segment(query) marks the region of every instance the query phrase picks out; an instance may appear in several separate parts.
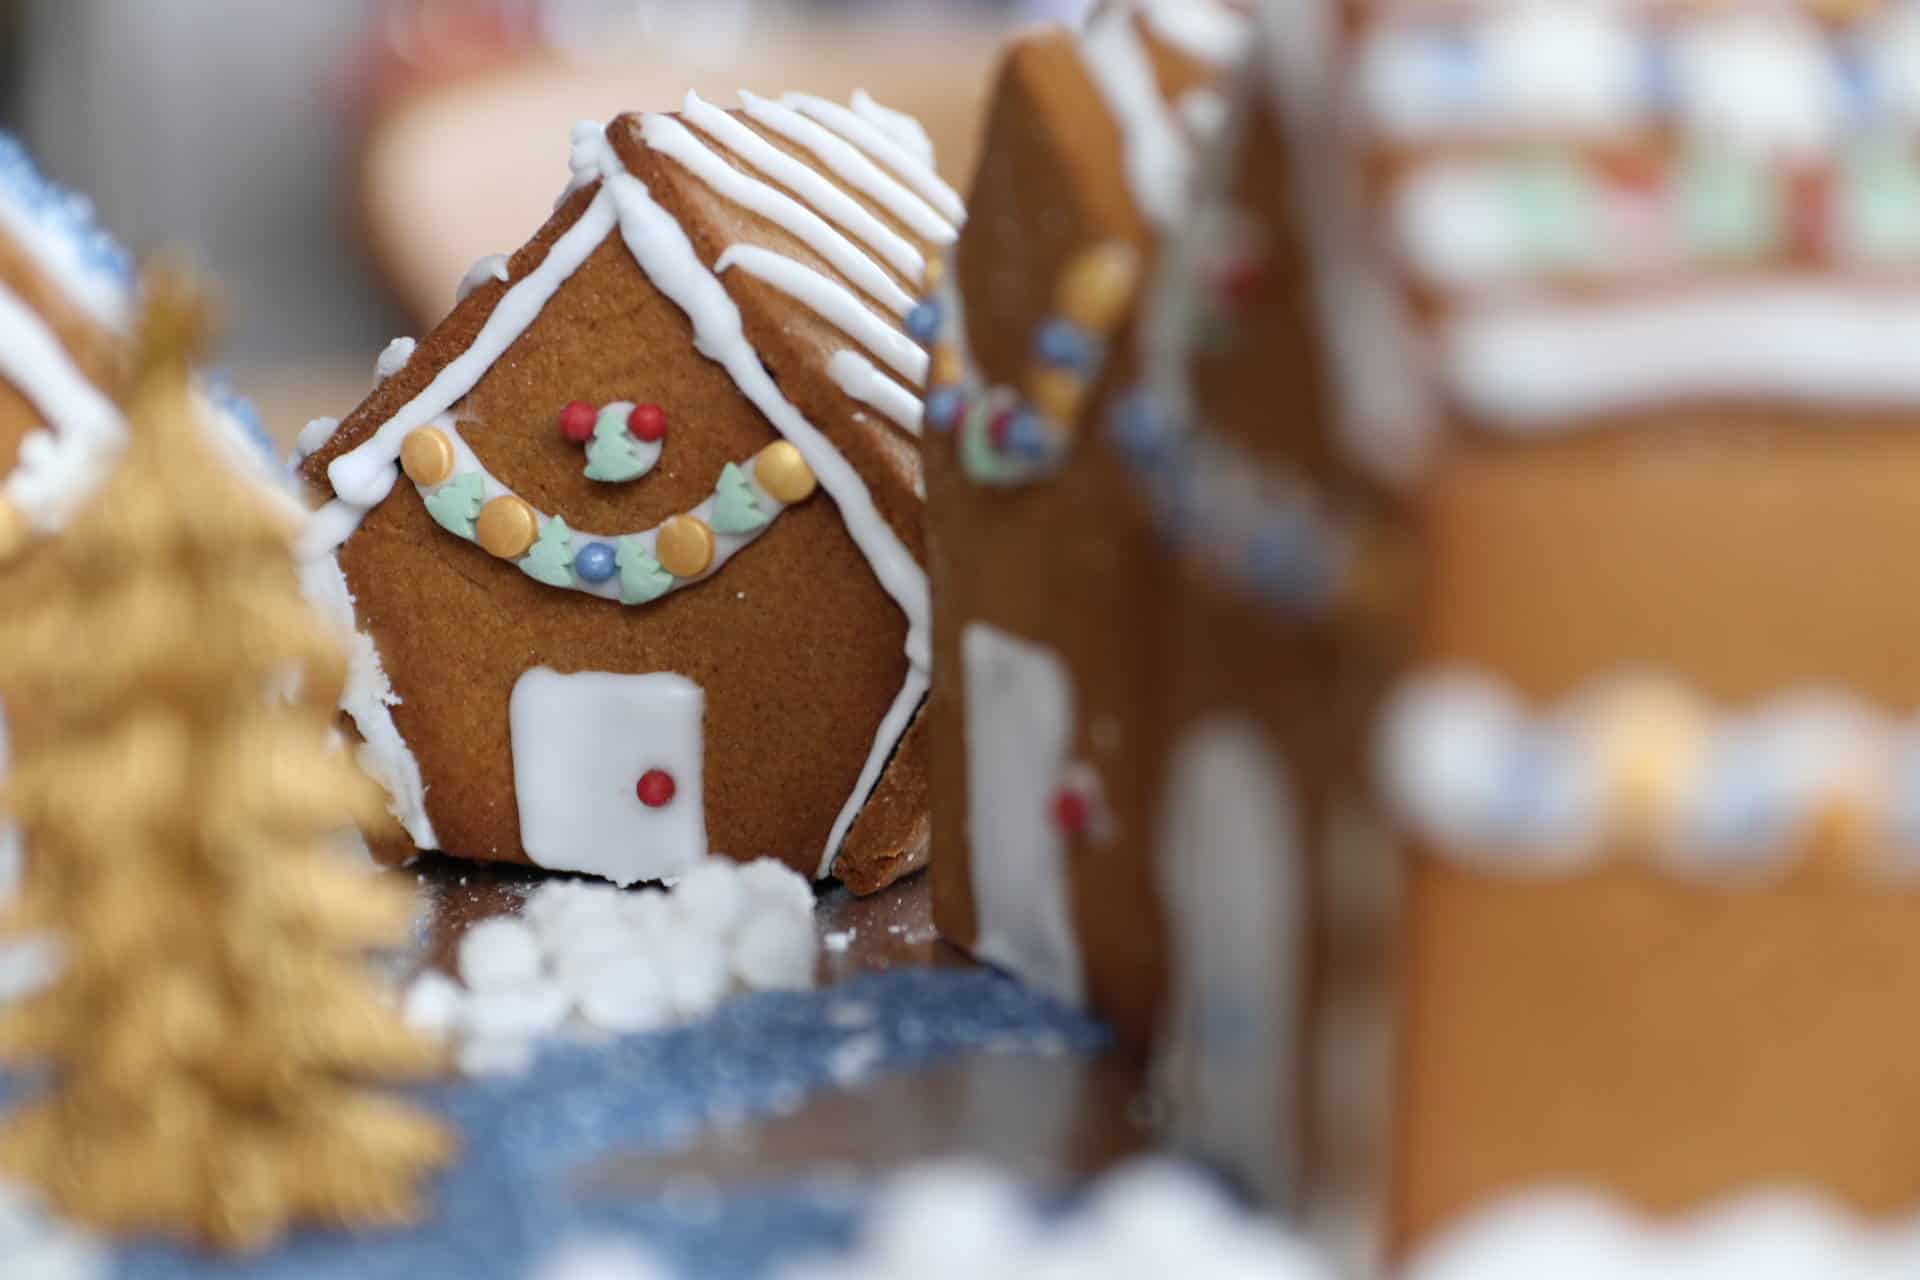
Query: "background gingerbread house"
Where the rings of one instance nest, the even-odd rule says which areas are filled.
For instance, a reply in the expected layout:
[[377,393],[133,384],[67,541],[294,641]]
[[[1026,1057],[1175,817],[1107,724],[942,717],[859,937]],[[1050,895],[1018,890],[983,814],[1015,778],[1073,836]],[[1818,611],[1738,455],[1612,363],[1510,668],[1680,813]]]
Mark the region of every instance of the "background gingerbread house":
[[375,842],[397,857],[419,848],[597,874],[625,883],[678,874],[709,851],[783,858],[798,869],[873,889],[921,863],[927,848],[924,763],[916,716],[927,685],[928,626],[916,445],[926,354],[905,332],[933,252],[954,238],[965,214],[913,122],[861,96],[849,107],[799,94],[778,101],[747,94],[732,112],[690,96],[680,113],[632,116],[574,131],[573,179],[549,224],[520,252],[476,267],[457,309],[419,345],[396,344],[373,396],[340,425],[315,428],[303,474],[329,498],[310,548],[313,589],[362,635],[348,706],[370,770],[388,786],[400,827]]

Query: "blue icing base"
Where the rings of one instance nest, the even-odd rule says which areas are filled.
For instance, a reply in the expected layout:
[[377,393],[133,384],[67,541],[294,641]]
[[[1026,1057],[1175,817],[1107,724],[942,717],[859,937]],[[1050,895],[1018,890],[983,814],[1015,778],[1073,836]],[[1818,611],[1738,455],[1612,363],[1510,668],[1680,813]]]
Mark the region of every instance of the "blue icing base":
[[116,284],[123,293],[132,293],[134,269],[132,256],[107,232],[98,225],[91,201],[50,181],[39,170],[21,141],[0,131],[0,195],[45,230],[75,245],[85,268]]
[[[422,1090],[418,1096],[459,1130],[463,1152],[433,1192],[437,1216],[419,1229],[362,1237],[310,1231],[257,1259],[216,1259],[168,1245],[141,1244],[120,1252],[116,1280],[314,1280],[523,1280],[534,1263],[567,1239],[608,1234],[635,1236],[691,1280],[741,1280],[760,1275],[772,1262],[846,1245],[860,1204],[846,1182],[714,1189],[709,1197],[668,1190],[651,1197],[586,1199],[577,1185],[583,1173],[614,1153],[672,1149],[701,1133],[711,1115],[769,1116],[834,1087],[830,1060],[851,1037],[875,1037],[882,1047],[872,1073],[905,1072],[985,1049],[1023,1046],[1091,1055],[1109,1042],[1099,1023],[986,970],[913,970],[866,976],[819,992],[759,994],[731,1000],[701,1024],[595,1046],[551,1045],[524,1079],[459,1081]],[[852,1004],[870,1008],[871,1019],[855,1029],[835,1024],[834,1008]]]

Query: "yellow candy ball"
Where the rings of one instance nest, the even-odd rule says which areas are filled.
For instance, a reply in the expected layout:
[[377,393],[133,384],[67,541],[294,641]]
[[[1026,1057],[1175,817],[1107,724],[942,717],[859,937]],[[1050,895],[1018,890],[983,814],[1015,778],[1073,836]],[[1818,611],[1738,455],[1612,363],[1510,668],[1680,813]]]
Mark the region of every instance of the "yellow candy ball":
[[753,470],[754,479],[777,501],[786,506],[811,497],[817,486],[816,476],[795,445],[785,440],[766,447],[755,459]]
[[943,343],[933,348],[931,353],[928,385],[934,387],[955,385],[961,381],[962,369],[958,350],[950,344]]
[[1071,428],[1076,424],[1085,401],[1087,387],[1079,376],[1069,371],[1039,366],[1030,375],[1028,388],[1030,400],[1043,415],[1062,427]]
[[428,487],[439,485],[451,477],[456,463],[455,450],[449,437],[438,428],[424,427],[410,432],[402,445],[401,462],[403,471],[417,485]]
[[661,526],[656,542],[655,555],[660,565],[676,578],[692,578],[706,571],[711,564],[715,553],[714,535],[708,525],[691,515],[678,515],[669,519]]
[[922,282],[924,289],[928,294],[939,288],[944,281],[946,272],[946,262],[943,255],[937,252],[926,259]]
[[23,551],[32,536],[31,527],[23,513],[11,503],[0,498],[0,564],[11,559]]
[[490,554],[503,559],[517,559],[526,554],[536,540],[538,532],[538,517],[530,505],[518,497],[507,495],[492,500],[485,505],[475,523],[475,539]]
[[1140,255],[1133,246],[1123,241],[1107,241],[1083,251],[1073,259],[1061,276],[1057,298],[1058,311],[1082,329],[1094,334],[1109,334],[1118,326],[1132,303],[1140,272]]

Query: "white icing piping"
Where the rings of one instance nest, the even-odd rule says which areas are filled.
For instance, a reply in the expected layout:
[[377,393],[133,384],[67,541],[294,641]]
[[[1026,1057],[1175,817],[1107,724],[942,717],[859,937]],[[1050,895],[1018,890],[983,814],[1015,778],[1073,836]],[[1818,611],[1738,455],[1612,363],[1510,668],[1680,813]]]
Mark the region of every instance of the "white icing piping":
[[956,226],[964,223],[966,215],[964,201],[933,169],[930,154],[924,158],[899,144],[885,131],[844,106],[811,94],[790,93],[783,96],[783,103],[844,137],[904,180],[944,218]]
[[1249,42],[1250,24],[1245,16],[1214,0],[1142,0],[1140,8],[1150,30],[1155,37],[1198,61],[1217,67],[1230,66],[1242,56]]
[[[716,575],[732,557],[763,534],[786,508],[757,482],[751,466],[743,462],[739,467],[759,507],[768,517],[767,523],[746,533],[727,533],[713,528],[714,554],[708,569],[694,578],[674,577],[666,595]],[[516,494],[491,474],[459,433],[450,416],[444,416],[433,424],[447,436],[457,458],[453,477],[476,473],[481,477],[485,501]],[[657,557],[657,542],[661,526],[630,533],[600,534],[569,527],[568,564],[586,544],[598,542],[613,544],[627,539],[643,543],[648,554]],[[621,601],[621,582],[618,574],[601,583],[590,583],[575,574],[572,590],[617,602]],[[715,494],[686,513],[711,527],[718,499]],[[528,504],[535,514],[538,526],[544,528],[552,516]],[[440,486],[415,486],[423,498]]]
[[780,150],[733,116],[689,92],[681,108],[685,119],[742,160],[798,195],[847,232],[859,238],[895,270],[917,285],[925,278],[925,258],[921,251],[818,171]]
[[[620,231],[646,276],[686,313],[694,328],[696,349],[725,368],[741,391],[800,453],[838,507],[851,537],[869,561],[881,585],[898,604],[908,620],[907,655],[912,668],[909,684],[928,670],[930,606],[926,574],[875,507],[869,489],[845,457],[783,397],[745,337],[740,312],[716,275],[702,266],[682,226],[652,199],[644,184],[623,169],[609,150],[603,162],[606,187],[617,206]],[[874,755],[890,756],[904,727],[890,713],[875,744]],[[865,799],[857,787],[832,829],[844,835]],[[829,875],[839,845],[831,839],[823,852],[819,875]]]
[[37,314],[9,291],[0,288],[0,374],[36,407],[48,427],[30,433],[20,442],[18,464],[5,481],[4,494],[39,532],[55,531],[90,494],[125,440],[125,428],[118,408],[76,368],[64,347]]
[[855,90],[850,100],[854,113],[889,136],[894,142],[911,153],[922,164],[932,166],[935,161],[935,149],[931,138],[918,120],[909,114],[887,107],[874,99],[864,90]]
[[836,385],[852,399],[876,409],[904,430],[916,435],[922,432],[923,404],[921,397],[886,375],[868,360],[851,350],[836,352],[829,362],[828,371]]
[[1266,80],[1278,88],[1278,109],[1286,129],[1292,182],[1304,233],[1310,245],[1315,299],[1329,338],[1334,390],[1339,400],[1339,423],[1347,450],[1383,480],[1406,485],[1419,472],[1439,424],[1438,409],[1416,366],[1405,305],[1361,230],[1368,225],[1368,205],[1337,118],[1338,42],[1333,5],[1326,0],[1305,0],[1260,6]]
[[641,135],[650,148],[674,159],[720,195],[787,231],[815,252],[861,290],[898,316],[905,316],[916,300],[897,284],[876,261],[810,209],[764,182],[746,175],[702,144],[692,132],[668,115],[650,114],[642,119]]
[[1622,851],[1622,841],[1650,840],[1664,863],[1683,873],[1763,873],[1779,869],[1832,817],[1843,818],[1842,830],[1865,830],[1874,850],[1886,850],[1887,869],[1911,876],[1920,863],[1920,720],[1897,721],[1853,694],[1821,690],[1785,694],[1747,712],[1717,710],[1678,685],[1640,675],[1603,682],[1550,712],[1533,711],[1498,682],[1466,672],[1430,672],[1410,680],[1395,696],[1381,722],[1380,762],[1384,792],[1401,818],[1445,855],[1514,872],[1577,871]]
[[456,302],[463,302],[473,293],[490,282],[496,281],[503,283],[509,280],[509,256],[504,254],[493,254],[481,258],[475,262],[462,279],[456,290]]
[[337,628],[348,655],[348,674],[340,707],[353,721],[364,740],[355,753],[360,766],[388,793],[390,811],[419,849],[435,849],[440,846],[425,807],[425,788],[419,766],[393,721],[390,708],[399,703],[371,638],[357,630],[352,596],[341,568],[329,554],[303,562],[300,573],[304,595],[328,624]]
[[[117,332],[125,329],[128,320],[129,300],[125,283],[111,272],[90,266],[70,235],[50,229],[30,211],[21,207],[0,188],[0,229],[19,242],[38,267],[46,271],[63,295],[104,327]],[[81,196],[67,195],[67,200],[83,200]]]
[[957,228],[928,203],[884,171],[857,148],[829,130],[786,105],[743,91],[740,95],[743,109],[752,120],[812,153],[840,180],[869,197],[921,238],[938,245],[952,244],[957,237]]
[[749,244],[735,244],[724,251],[714,266],[714,273],[719,276],[736,267],[781,291],[860,343],[901,376],[918,386],[924,385],[929,358],[926,350],[898,329],[878,317],[850,291],[821,273],[777,252]]
[[330,462],[327,476],[339,501],[363,514],[385,498],[397,479],[397,460],[407,434],[439,417],[465,396],[530,325],[556,291],[607,237],[615,225],[614,205],[604,191],[592,201],[576,223],[554,244],[540,265],[504,294],[470,347],[440,371],[430,384],[359,446]]
[[1093,16],[1077,37],[1084,64],[1120,130],[1125,148],[1124,164],[1133,201],[1150,222],[1161,228],[1173,227],[1186,204],[1192,158],[1188,143],[1168,110],[1150,62],[1136,32],[1131,8],[1116,4]]
[[824,878],[831,874],[834,861],[844,839],[866,804],[902,738],[910,726],[930,687],[930,677],[924,669],[915,667],[910,670],[905,683],[883,719],[852,794],[835,819],[816,878]]
[[1678,296],[1603,303],[1539,301],[1469,308],[1447,329],[1441,347],[1452,386],[1468,408],[1497,427],[1517,431],[1692,399],[1737,396],[1834,405],[1920,406],[1920,305],[1905,297],[1786,283],[1702,290]]

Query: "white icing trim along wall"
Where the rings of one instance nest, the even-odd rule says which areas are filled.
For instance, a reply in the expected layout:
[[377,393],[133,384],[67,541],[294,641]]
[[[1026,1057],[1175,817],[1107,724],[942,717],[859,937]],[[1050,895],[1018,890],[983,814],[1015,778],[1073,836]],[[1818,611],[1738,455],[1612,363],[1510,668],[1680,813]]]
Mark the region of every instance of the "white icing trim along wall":
[[1516,430],[1699,398],[1729,396],[1828,405],[1920,407],[1920,301],[1894,293],[1850,292],[1835,286],[1779,283],[1700,290],[1680,295],[1600,303],[1539,301],[1469,305],[1441,337],[1441,353],[1452,388],[1466,407],[1494,425]]
[[[926,574],[878,511],[863,480],[844,456],[780,393],[745,336],[740,312],[719,277],[731,265],[771,281],[867,348],[910,383],[923,379],[926,355],[853,293],[822,275],[756,245],[733,245],[712,268],[702,261],[681,225],[625,167],[597,124],[584,122],[572,131],[572,192],[599,180],[601,189],[537,267],[506,290],[471,345],[360,445],[330,462],[327,475],[337,497],[318,512],[301,549],[307,558],[329,556],[396,484],[400,449],[409,432],[451,414],[594,250],[616,231],[653,285],[689,316],[698,352],[721,365],[778,434],[798,449],[841,515],[880,583],[907,616],[910,671],[823,850],[818,874],[824,876],[927,690],[929,607]],[[748,115],[815,154],[831,170],[932,240],[951,241],[960,209],[920,148],[870,102],[864,114],[799,96],[776,103],[742,94]],[[814,211],[725,163],[678,122],[652,115],[641,123],[642,140],[682,164],[718,192],[790,230],[830,262],[868,262],[849,277],[891,309],[902,293],[874,260]],[[395,808],[420,848],[435,848],[417,768],[385,709],[394,701],[375,663],[349,698],[372,717],[374,732],[361,725],[396,790]],[[915,281],[925,261],[900,253],[897,238],[843,197],[821,201],[823,211]],[[828,183],[788,182],[794,162],[769,148],[748,147],[742,159],[804,194]],[[689,119],[724,146],[743,131],[723,114],[690,97]],[[879,391],[863,381],[867,396],[847,392],[911,431],[899,401],[909,390]],[[852,381],[841,358],[836,383]],[[887,377],[867,361],[872,378]]]
[[1569,873],[1643,842],[1677,874],[1741,876],[1776,872],[1812,844],[1834,838],[1852,842],[1841,851],[1868,865],[1866,871],[1909,880],[1920,875],[1920,716],[1896,721],[1843,692],[1801,691],[1746,710],[1719,710],[1680,686],[1652,676],[1625,675],[1596,685],[1554,710],[1531,709],[1501,684],[1478,674],[1449,671],[1417,675],[1395,695],[1382,722],[1379,763],[1384,791],[1398,817],[1445,855],[1508,872]]
[[1920,1223],[1870,1224],[1832,1202],[1795,1192],[1760,1193],[1677,1221],[1653,1221],[1623,1206],[1581,1193],[1545,1191],[1489,1209],[1429,1245],[1406,1272],[1405,1280],[1719,1280],[1887,1280],[1920,1275]]

